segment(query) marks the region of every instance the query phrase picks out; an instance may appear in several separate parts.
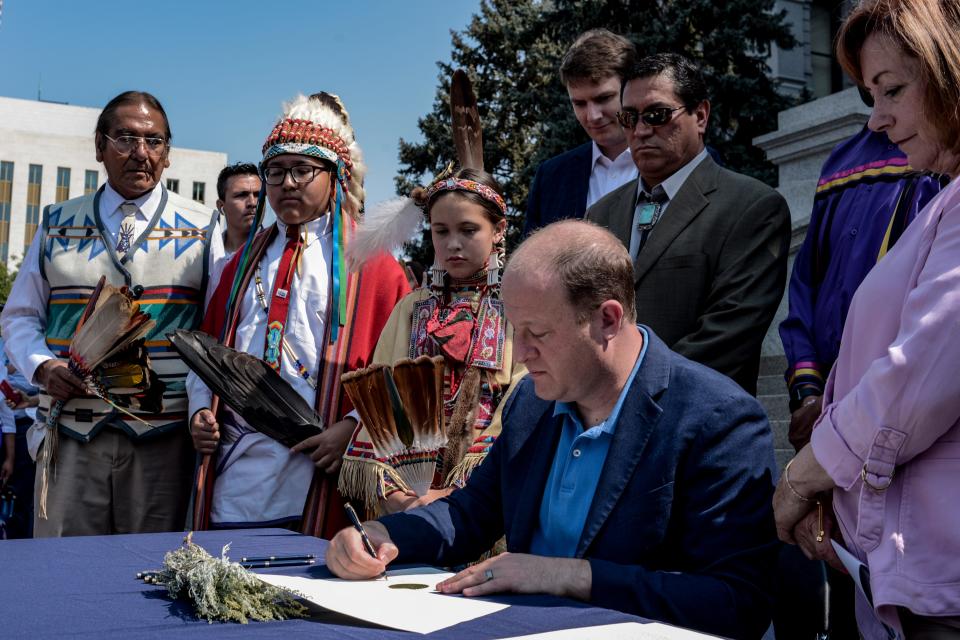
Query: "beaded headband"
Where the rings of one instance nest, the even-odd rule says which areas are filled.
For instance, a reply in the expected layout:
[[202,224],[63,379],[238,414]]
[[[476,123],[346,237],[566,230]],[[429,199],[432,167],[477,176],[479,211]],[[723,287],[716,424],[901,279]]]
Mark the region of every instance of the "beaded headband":
[[262,148],[263,156],[261,165],[269,159],[282,154],[294,154],[311,156],[342,166],[342,180],[349,180],[352,163],[347,146],[336,132],[307,120],[287,118],[277,124],[267,138]]
[[428,202],[434,198],[438,193],[449,191],[469,191],[475,193],[484,199],[495,204],[505,216],[507,208],[503,199],[495,190],[484,184],[472,180],[452,178],[447,178],[436,181],[426,191],[426,201]]

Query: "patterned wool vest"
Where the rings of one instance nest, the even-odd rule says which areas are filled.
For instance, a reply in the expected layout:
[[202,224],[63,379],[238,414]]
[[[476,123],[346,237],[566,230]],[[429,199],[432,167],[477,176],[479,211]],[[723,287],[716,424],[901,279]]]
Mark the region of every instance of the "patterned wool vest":
[[[46,207],[43,218],[43,250],[40,260],[41,271],[51,289],[47,309],[46,343],[56,356],[65,359],[80,316],[101,275],[115,286],[127,285],[136,292],[142,287],[139,305],[157,324],[145,339],[152,368],[166,384],[162,410],[159,414],[137,413],[147,424],[131,419],[97,398],[74,399],[65,404],[59,418],[60,432],[86,443],[107,425],[122,429],[133,438],[147,437],[184,425],[187,419],[187,398],[184,382],[188,370],[165,336],[177,328],[193,329],[199,325],[203,308],[208,248],[207,237],[213,214],[201,204],[181,197],[164,189],[158,209],[142,234],[131,243],[130,249],[122,259],[116,254],[114,238],[103,230],[99,208],[102,187],[98,192]],[[44,421],[52,399],[41,391],[38,420]]]

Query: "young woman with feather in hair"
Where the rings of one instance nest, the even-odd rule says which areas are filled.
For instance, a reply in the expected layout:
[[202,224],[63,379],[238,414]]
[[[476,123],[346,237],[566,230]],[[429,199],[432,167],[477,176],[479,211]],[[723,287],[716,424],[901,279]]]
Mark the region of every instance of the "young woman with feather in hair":
[[[371,513],[382,514],[403,510],[439,499],[464,483],[474,467],[480,463],[500,432],[500,407],[513,381],[525,374],[523,367],[512,363],[512,327],[507,323],[499,297],[499,270],[503,261],[506,226],[505,207],[499,186],[489,174],[475,169],[462,169],[447,178],[442,178],[426,189],[416,188],[407,205],[412,215],[423,214],[430,225],[431,238],[436,257],[428,285],[407,295],[394,309],[379,339],[372,362],[389,365],[405,358],[441,355],[444,359],[443,402],[447,443],[439,452],[433,486],[425,497],[402,489],[388,463],[374,454],[368,430],[359,428],[345,454],[339,485],[342,495],[363,501]],[[360,229],[356,242],[363,243],[366,230]],[[376,224],[377,212],[370,213],[371,224]]]
[[481,129],[472,90],[464,72],[455,72],[451,88],[451,105],[455,144],[462,169],[454,173],[446,171],[427,188],[416,188],[408,199],[396,199],[371,210],[355,236],[349,259],[362,262],[367,256],[409,239],[424,218],[429,225],[436,259],[429,276],[429,284],[405,297],[394,309],[377,344],[372,361],[390,366],[399,360],[426,355],[444,357],[443,405],[447,444],[439,451],[433,486],[423,497],[403,488],[385,459],[377,456],[366,428],[359,426],[345,455],[338,488],[344,496],[363,501],[371,515],[400,511],[441,498],[465,483],[472,470],[482,461],[501,430],[500,408],[512,384],[526,373],[522,366],[512,363],[512,328],[507,322],[499,296],[499,274],[505,258],[506,206],[500,186],[483,168]]

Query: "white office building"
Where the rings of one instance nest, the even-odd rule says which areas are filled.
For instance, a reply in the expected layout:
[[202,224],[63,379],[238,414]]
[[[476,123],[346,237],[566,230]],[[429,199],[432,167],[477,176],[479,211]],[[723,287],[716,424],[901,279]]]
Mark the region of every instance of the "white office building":
[[[94,191],[106,180],[105,169],[95,159],[94,131],[101,109],[30,100],[0,97],[0,260],[13,268],[23,256],[34,236],[45,206]],[[225,153],[187,149],[173,146],[170,153],[170,166],[162,174],[168,189],[214,207],[216,199],[216,178],[228,161]]]

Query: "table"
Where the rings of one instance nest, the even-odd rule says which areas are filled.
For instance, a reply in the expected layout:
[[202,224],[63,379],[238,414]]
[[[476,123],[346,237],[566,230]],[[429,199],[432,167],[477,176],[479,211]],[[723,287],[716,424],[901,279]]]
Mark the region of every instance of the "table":
[[[379,640],[420,637],[468,639],[499,638],[569,628],[645,620],[622,613],[549,596],[503,596],[495,599],[513,605],[505,610],[423,636],[399,631],[350,625],[337,616],[250,624],[212,623],[196,619],[189,604],[171,601],[162,587],[148,585],[135,578],[137,572],[161,567],[164,553],[181,545],[184,533],[149,534],[0,541],[0,637],[7,638],[134,638],[141,640],[152,638],[294,638],[298,637]],[[228,555],[235,560],[243,556],[312,553],[322,560],[328,542],[279,528],[197,532],[192,539],[217,557],[223,544],[232,543]],[[331,575],[323,566],[276,569],[271,572],[295,575]]]

